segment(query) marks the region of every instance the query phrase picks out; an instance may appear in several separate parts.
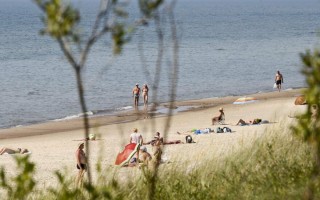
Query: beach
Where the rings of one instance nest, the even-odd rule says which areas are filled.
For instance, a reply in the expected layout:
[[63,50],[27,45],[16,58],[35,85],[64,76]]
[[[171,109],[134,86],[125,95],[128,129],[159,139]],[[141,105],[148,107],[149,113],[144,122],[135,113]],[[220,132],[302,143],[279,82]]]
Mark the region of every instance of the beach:
[[[238,149],[251,143],[269,130],[275,129],[279,126],[290,127],[296,119],[288,117],[302,112],[306,109],[306,105],[294,105],[295,98],[302,94],[302,89],[297,89],[286,91],[263,93],[248,95],[256,98],[257,102],[240,105],[231,104],[239,97],[232,96],[228,97],[175,102],[175,109],[184,106],[190,106],[191,109],[174,114],[169,123],[167,134],[163,134],[169,117],[161,115],[148,116],[140,114],[126,113],[116,116],[108,116],[90,119],[92,126],[89,132],[98,135],[98,140],[89,141],[90,149],[90,160],[91,166],[100,161],[103,167],[116,167],[114,164],[116,156],[129,141],[129,137],[132,132],[133,128],[138,128],[138,132],[142,134],[145,142],[150,141],[158,130],[166,141],[175,140],[185,141],[185,134],[190,134],[196,142],[191,144],[180,144],[164,145],[163,164],[170,163],[184,163],[188,162],[199,163],[207,159],[214,157],[221,159]],[[36,164],[36,178],[39,186],[52,186],[58,182],[53,172],[66,170],[70,176],[77,175],[75,153],[78,144],[84,137],[81,120],[77,120],[68,120],[0,130],[1,146],[16,148],[26,148],[30,150],[31,161]],[[5,167],[7,174],[15,174],[14,156],[21,155],[1,155],[1,166]],[[199,129],[210,128],[215,131],[217,127],[226,127],[232,129],[232,133],[213,133],[196,135],[191,133],[191,129]],[[226,116],[224,125],[211,125],[211,118],[218,115],[219,107],[223,107]],[[245,126],[235,126],[239,119],[248,121],[257,118],[270,121],[266,124]],[[139,173],[139,168],[122,168],[119,172],[126,174],[133,171]],[[146,145],[148,151],[152,153],[152,146]],[[95,169],[92,178],[96,177]],[[170,104],[164,103],[164,107]]]

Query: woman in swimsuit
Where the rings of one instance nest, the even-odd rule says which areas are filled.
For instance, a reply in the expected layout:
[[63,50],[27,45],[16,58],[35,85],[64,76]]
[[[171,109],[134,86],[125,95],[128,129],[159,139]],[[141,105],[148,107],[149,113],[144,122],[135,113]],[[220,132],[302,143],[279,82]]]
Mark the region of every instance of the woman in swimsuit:
[[11,154],[24,154],[29,152],[28,149],[24,149],[20,148],[15,149],[4,147],[2,148],[0,148],[0,155],[3,155],[4,153]]
[[142,89],[142,95],[144,99],[144,107],[147,108],[148,102],[148,93],[149,89],[147,85],[148,84],[144,84],[143,88]]
[[83,151],[84,147],[84,143],[82,141],[80,144],[79,142],[78,148],[76,152],[76,158],[77,164],[76,166],[79,171],[77,176],[76,183],[79,186],[83,185],[82,184],[82,180],[85,172],[87,168],[85,152]]
[[222,123],[223,122],[225,118],[225,115],[222,107],[221,109],[220,107],[219,112],[220,112],[219,116],[212,118],[212,125],[215,125],[217,123]]

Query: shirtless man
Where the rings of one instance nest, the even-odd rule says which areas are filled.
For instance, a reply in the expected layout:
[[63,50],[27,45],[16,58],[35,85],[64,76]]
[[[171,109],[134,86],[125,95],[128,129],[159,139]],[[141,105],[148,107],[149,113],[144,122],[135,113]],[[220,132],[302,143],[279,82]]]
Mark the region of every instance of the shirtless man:
[[283,84],[283,75],[279,72],[281,71],[277,71],[275,78],[275,80],[277,87],[277,88],[280,93],[281,87],[282,82]]
[[140,150],[140,159],[139,157],[140,163],[141,161],[144,165],[148,166],[149,162],[149,160],[150,162],[152,158],[151,153],[150,155],[147,151],[147,148],[146,147],[142,147]]
[[134,105],[136,109],[138,108],[139,100],[140,93],[140,89],[138,83],[136,83],[136,85],[133,89],[132,93],[134,98]]
[[147,108],[148,102],[148,93],[149,89],[147,85],[148,84],[144,84],[143,88],[142,89],[142,95],[144,99],[144,107]]
[[82,141],[80,144],[79,142],[78,148],[76,152],[76,160],[77,164],[76,166],[79,170],[76,181],[77,186],[81,186],[82,184],[82,180],[85,172],[87,168],[85,152],[83,151],[84,147],[84,143]]

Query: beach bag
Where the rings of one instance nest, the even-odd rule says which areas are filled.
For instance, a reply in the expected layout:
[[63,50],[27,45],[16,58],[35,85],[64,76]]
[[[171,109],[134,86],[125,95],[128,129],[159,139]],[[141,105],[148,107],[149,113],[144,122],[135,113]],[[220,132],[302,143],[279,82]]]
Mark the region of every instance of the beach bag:
[[254,124],[258,124],[263,120],[258,118],[256,119],[254,119]]
[[277,88],[277,84],[275,83],[274,82],[273,88],[276,89]]
[[187,135],[186,138],[186,143],[193,143],[193,140],[191,136],[189,135]]
[[209,133],[213,131],[209,128],[205,128],[204,131],[204,133]]
[[230,128],[226,127],[224,127],[223,130],[224,133],[228,133],[227,132],[231,133],[232,131]]
[[219,127],[216,129],[216,133],[223,133],[224,132],[222,128]]

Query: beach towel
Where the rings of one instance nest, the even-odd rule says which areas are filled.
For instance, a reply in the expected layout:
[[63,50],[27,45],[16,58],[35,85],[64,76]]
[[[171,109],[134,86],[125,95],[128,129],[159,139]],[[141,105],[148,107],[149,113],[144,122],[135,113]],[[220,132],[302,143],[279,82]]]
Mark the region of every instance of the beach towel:
[[131,144],[126,145],[123,151],[118,154],[115,163],[115,165],[120,165],[121,167],[124,166],[129,163],[129,162],[134,155],[139,149],[140,148],[140,144],[133,143],[129,143]]

